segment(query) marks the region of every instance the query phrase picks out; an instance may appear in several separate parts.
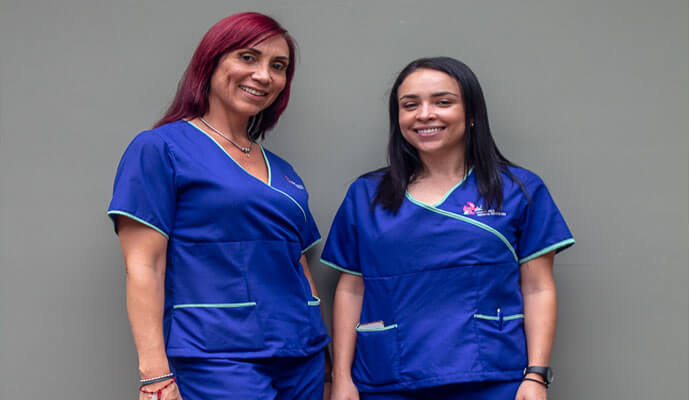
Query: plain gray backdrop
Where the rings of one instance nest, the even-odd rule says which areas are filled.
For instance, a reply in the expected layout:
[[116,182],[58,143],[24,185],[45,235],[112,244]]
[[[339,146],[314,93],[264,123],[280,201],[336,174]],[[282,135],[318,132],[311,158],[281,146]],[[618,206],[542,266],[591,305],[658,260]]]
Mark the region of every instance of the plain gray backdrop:
[[[384,165],[387,130],[386,95],[395,75],[409,60],[422,56],[448,55],[461,59],[474,69],[483,85],[495,139],[507,157],[542,175],[576,237],[577,245],[556,258],[560,318],[552,360],[557,377],[550,393],[552,399],[688,399],[689,391],[689,4],[686,0],[468,1],[340,1],[0,0],[0,399],[132,399],[136,397],[137,362],[124,305],[124,275],[118,241],[105,214],[117,162],[129,140],[161,117],[199,40],[210,26],[226,15],[245,10],[264,11],[279,20],[299,42],[299,58],[290,106],[265,145],[291,162],[305,181],[311,195],[310,207],[324,236],[349,183],[360,173]],[[320,245],[310,257],[312,270],[329,315],[337,272],[319,264]]]

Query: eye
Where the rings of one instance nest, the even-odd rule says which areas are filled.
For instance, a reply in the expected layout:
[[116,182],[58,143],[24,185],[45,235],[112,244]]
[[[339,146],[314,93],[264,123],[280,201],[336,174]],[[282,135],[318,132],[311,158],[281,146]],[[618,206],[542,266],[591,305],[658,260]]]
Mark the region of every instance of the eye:
[[278,71],[282,71],[286,70],[287,66],[285,63],[280,62],[276,62],[272,64],[272,66],[273,68]]
[[416,107],[417,105],[417,103],[415,102],[406,102],[401,104],[402,108],[406,110],[410,110]]
[[437,103],[438,105],[443,107],[447,107],[453,104],[453,103],[451,100],[447,99],[439,99]]
[[256,58],[254,54],[247,52],[243,53],[241,53],[239,54],[239,58],[243,61],[248,62],[252,62],[256,60]]

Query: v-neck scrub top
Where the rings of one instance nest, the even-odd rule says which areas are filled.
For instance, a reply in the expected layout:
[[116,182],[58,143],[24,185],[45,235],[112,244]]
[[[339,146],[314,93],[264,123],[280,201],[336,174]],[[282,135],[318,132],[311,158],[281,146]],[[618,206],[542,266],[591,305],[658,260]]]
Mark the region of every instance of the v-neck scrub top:
[[[386,211],[379,206],[371,210],[381,173],[373,173],[360,178],[351,185],[336,215],[322,254],[322,262],[343,272],[362,276],[365,287],[352,371],[355,383],[361,392],[376,392],[406,390],[464,382],[520,379],[527,364],[526,342],[523,325],[523,304],[520,283],[520,264],[552,251],[560,251],[574,244],[572,236],[543,182],[535,174],[520,168],[509,169],[523,184],[525,192],[503,172],[504,201],[502,210],[484,209],[480,201],[475,176],[471,172],[437,204],[426,204],[407,194],[397,214]],[[383,320],[384,326],[368,327],[364,324]]]
[[299,260],[301,255],[321,239],[308,205],[308,196],[302,181],[289,164],[271,152],[260,148],[269,172],[267,184],[248,173],[210,136],[189,121],[178,121],[138,134],[125,151],[118,168],[108,215],[129,217],[158,231],[168,239],[167,251],[163,329],[168,357],[217,357],[238,359],[313,355],[327,344],[328,338],[320,313],[320,299],[313,297]]

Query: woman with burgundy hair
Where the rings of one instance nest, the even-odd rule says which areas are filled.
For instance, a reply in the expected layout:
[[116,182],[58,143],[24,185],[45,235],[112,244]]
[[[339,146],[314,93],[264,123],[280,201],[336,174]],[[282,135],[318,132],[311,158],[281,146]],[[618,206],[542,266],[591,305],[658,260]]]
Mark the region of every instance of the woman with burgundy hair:
[[323,393],[324,348],[329,340],[320,313],[320,302],[306,262],[305,252],[321,239],[308,205],[308,195],[300,178],[288,163],[255,142],[275,125],[288,104],[295,59],[294,44],[287,31],[274,20],[262,14],[248,12],[231,15],[210,28],[195,51],[170,108],[154,128],[136,136],[123,155],[115,180],[113,197],[108,210],[118,232],[126,268],[127,308],[139,359],[141,399],[320,399]]

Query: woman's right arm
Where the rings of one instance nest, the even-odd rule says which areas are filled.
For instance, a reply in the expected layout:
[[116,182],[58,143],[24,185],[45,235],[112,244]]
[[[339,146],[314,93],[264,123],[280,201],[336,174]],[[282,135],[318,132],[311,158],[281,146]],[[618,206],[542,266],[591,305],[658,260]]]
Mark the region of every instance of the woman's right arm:
[[[162,325],[164,302],[164,291],[167,239],[157,231],[127,217],[119,216],[117,220],[118,232],[126,270],[126,301],[129,319],[138,355],[140,375],[142,379],[157,377],[170,373],[165,348]],[[181,399],[176,384],[173,383],[162,392],[161,400],[174,400]],[[147,391],[155,391],[169,383],[169,380],[144,387]],[[140,394],[140,399],[149,399],[150,395]]]
[[333,352],[332,385],[331,400],[354,400],[359,399],[358,391],[352,380],[351,371],[356,342],[356,327],[359,322],[364,291],[364,282],[360,276],[347,273],[341,273],[335,293],[333,313]]

